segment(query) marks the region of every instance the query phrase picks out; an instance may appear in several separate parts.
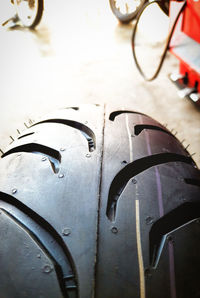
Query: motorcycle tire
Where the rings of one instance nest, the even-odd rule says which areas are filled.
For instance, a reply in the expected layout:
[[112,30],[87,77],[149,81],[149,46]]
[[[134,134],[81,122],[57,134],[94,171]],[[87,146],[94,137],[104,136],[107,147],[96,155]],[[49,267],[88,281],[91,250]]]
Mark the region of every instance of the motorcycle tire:
[[14,0],[14,5],[19,19],[24,27],[30,28],[33,29],[38,25],[41,20],[43,12],[43,0]]
[[144,298],[199,297],[200,289],[199,282],[200,252],[200,173],[192,158],[182,145],[170,131],[156,121],[144,114],[128,110],[115,110],[97,105],[83,105],[57,111],[31,124],[5,151],[0,161],[0,281],[1,297],[8,298],[38,297],[57,298],[61,297],[78,298],[119,298],[123,297],[130,298],[139,297]]
[[[139,2],[137,6],[132,10],[134,11],[128,12],[124,12],[120,11],[120,8],[116,6],[116,0],[109,0],[110,6],[113,13],[121,23],[127,24],[131,22],[137,15],[137,14],[146,1],[147,0],[139,0]],[[137,3],[137,1],[135,0],[133,0],[133,3]]]

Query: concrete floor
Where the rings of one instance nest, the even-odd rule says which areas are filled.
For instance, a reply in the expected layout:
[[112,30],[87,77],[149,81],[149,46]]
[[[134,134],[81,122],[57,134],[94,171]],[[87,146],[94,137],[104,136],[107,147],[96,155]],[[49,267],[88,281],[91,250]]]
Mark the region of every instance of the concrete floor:
[[[190,101],[178,99],[176,87],[169,80],[167,75],[178,69],[178,62],[173,56],[168,55],[159,77],[154,81],[149,83],[145,82],[136,69],[133,59],[130,41],[133,29],[133,24],[125,26],[119,24],[111,12],[108,0],[90,0],[85,1],[77,0],[72,1],[60,0],[59,2],[46,0],[44,14],[41,22],[36,31],[32,31],[22,28],[12,30],[0,26],[0,42],[1,46],[0,59],[0,80],[1,84],[0,93],[1,106],[0,115],[0,147],[3,151],[10,141],[10,136],[17,137],[17,129],[22,130],[24,123],[54,109],[84,103],[110,104],[117,108],[127,108],[145,113],[162,123],[168,123],[168,128],[178,132],[177,138],[184,141],[185,146],[189,145],[188,150],[191,154],[196,153],[193,157],[200,168],[200,112]],[[8,0],[0,0],[0,22],[5,21],[13,12]]]

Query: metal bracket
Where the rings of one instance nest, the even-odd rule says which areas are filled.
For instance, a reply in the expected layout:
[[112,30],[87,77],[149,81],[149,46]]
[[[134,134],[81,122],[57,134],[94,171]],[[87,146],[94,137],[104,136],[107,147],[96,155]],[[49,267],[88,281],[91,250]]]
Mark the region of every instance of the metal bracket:
[[193,93],[197,92],[196,88],[191,88],[187,87],[185,88],[184,88],[178,91],[178,96],[183,99],[184,98],[191,95],[191,94],[195,94]]

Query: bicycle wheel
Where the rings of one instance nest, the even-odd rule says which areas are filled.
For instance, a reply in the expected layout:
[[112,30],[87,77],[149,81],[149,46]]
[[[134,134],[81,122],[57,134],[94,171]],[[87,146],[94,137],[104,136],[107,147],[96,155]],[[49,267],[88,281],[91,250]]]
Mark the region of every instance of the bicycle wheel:
[[147,0],[109,0],[110,6],[112,11],[117,18],[121,23],[126,23],[124,24],[131,22],[136,16],[138,12],[143,5],[146,1]]
[[41,19],[43,11],[43,0],[14,0],[14,3],[17,13],[18,16],[24,27],[35,28],[39,23]]

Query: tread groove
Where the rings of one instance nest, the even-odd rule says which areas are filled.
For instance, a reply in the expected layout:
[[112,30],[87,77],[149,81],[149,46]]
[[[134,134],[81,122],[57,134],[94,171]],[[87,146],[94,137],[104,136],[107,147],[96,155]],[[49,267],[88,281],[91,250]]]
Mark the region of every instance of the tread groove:
[[40,154],[47,157],[48,158],[51,165],[52,169],[54,173],[58,173],[59,171],[59,165],[61,161],[61,156],[60,152],[54,149],[40,144],[34,143],[30,143],[22,145],[13,148],[9,150],[2,155],[2,158],[14,153],[25,152],[36,154]]
[[186,183],[191,185],[200,187],[200,180],[198,179],[185,178],[184,180],[185,182]]
[[128,113],[141,115],[146,116],[146,115],[139,112],[128,110],[117,110],[119,111],[115,111],[110,114],[109,119],[109,120],[114,121],[116,117],[120,115],[121,114]]
[[64,109],[72,109],[76,111],[80,110],[79,109],[79,107],[78,107],[72,106],[74,107],[68,107]]
[[154,268],[157,266],[167,234],[179,228],[193,220],[200,218],[200,203],[194,202],[187,202],[176,208],[156,221],[153,225],[150,231],[149,237],[150,241],[149,243],[150,245],[149,250],[150,248],[150,266]]
[[22,139],[23,138],[34,134],[36,132],[33,132],[29,133],[19,136],[18,139]]
[[120,196],[127,184],[130,179],[136,175],[137,175],[151,167],[161,164],[172,162],[178,162],[178,161],[193,165],[193,160],[189,157],[182,155],[171,153],[160,153],[162,154],[157,154],[149,156],[144,157],[140,159],[134,161],[125,166],[114,178],[110,186],[108,198],[106,214],[108,218],[111,222],[115,220],[117,205]]
[[170,134],[172,133],[158,126],[145,124],[138,124],[140,125],[135,125],[134,130],[136,136],[137,136],[145,129],[155,130],[160,131],[166,133],[171,136],[174,137],[173,134]]
[[3,208],[0,208],[0,210],[1,210],[17,224],[25,230],[38,245],[39,243],[39,245],[43,252],[48,255],[53,263],[55,268],[56,273],[59,278],[59,283],[63,292],[65,292],[65,287],[64,289],[63,284],[61,278],[62,274],[62,270],[60,266],[55,259],[48,250],[44,244],[44,243],[41,242],[38,236],[39,235],[36,235],[23,223],[19,220],[12,214],[10,212]]
[[49,120],[40,121],[32,125],[31,127],[41,124],[48,123],[52,123],[63,124],[74,128],[79,130],[87,140],[88,142],[88,148],[90,152],[94,151],[96,148],[96,140],[94,132],[87,126],[79,122],[71,120],[65,119],[47,119]]
[[[31,223],[26,224],[25,222],[21,222],[17,217],[5,209],[5,207],[1,208],[4,211],[22,226],[40,244],[44,250],[53,260],[55,264],[55,268],[57,269],[58,278],[60,285],[64,292],[67,290],[65,277],[66,266],[68,267],[71,272],[75,272],[75,268],[73,260],[69,251],[60,235],[57,232],[48,222],[34,211],[25,205],[20,201],[19,201],[14,197],[0,191],[0,201],[4,202],[16,208],[21,212],[27,217],[31,219],[34,223],[35,227],[29,224]],[[74,284],[74,289],[77,289],[76,278],[75,274],[71,274],[70,279]],[[48,240],[45,240],[42,230],[49,236]],[[63,264],[58,260],[65,260],[66,264],[64,270]],[[49,238],[53,240],[49,241]],[[52,247],[50,246],[52,242]],[[37,233],[34,232],[37,231]]]

